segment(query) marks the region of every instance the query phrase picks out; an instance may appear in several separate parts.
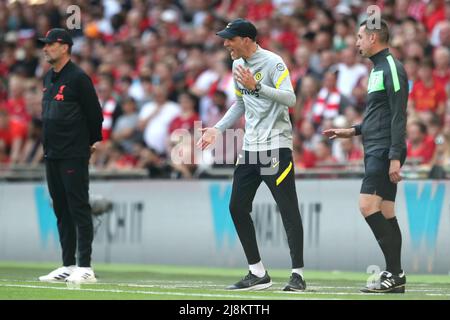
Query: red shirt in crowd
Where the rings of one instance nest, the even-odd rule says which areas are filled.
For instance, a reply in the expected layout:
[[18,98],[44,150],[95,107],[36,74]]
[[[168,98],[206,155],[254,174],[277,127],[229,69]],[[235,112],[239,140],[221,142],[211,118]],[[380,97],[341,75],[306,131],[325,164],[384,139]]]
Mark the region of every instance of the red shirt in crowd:
[[410,158],[420,158],[422,164],[429,163],[432,158],[434,154],[435,149],[435,145],[434,138],[431,136],[426,136],[422,143],[417,147],[413,148],[413,147],[409,141],[407,141],[407,157]]
[[450,81],[450,70],[448,70],[442,75],[441,75],[436,71],[438,70],[433,70],[433,78],[435,81],[443,86],[446,86]]
[[362,150],[359,149],[354,147],[347,155],[346,153],[346,160],[349,161],[354,161],[363,159],[363,154]]
[[311,168],[315,167],[316,158],[315,153],[305,148],[303,148],[302,152],[295,155],[295,163],[297,168]]
[[169,133],[171,133],[177,129],[193,130],[195,121],[199,121],[199,116],[196,112],[190,116],[191,117],[185,118],[181,116],[176,117],[171,123],[169,127]]
[[419,112],[429,111],[436,112],[439,104],[446,101],[446,95],[444,87],[435,80],[434,81],[434,85],[430,87],[426,87],[424,83],[420,80],[414,84],[411,92],[409,97],[414,103],[415,110]]
[[21,138],[21,139],[25,139],[28,131],[27,124],[21,121],[10,117],[9,122],[7,127],[3,128],[0,127],[0,141],[4,141],[3,142],[7,148],[11,147],[12,142],[16,139]]
[[31,117],[26,108],[26,106],[25,99],[21,97],[21,98],[14,99],[10,98],[3,104],[3,108],[7,111],[10,117],[18,120],[23,122],[26,124],[30,123]]
[[258,3],[256,3],[257,1],[252,0],[248,0],[246,4],[247,12],[246,20],[255,21],[267,19],[271,18],[274,8],[272,1],[258,1]]
[[429,33],[430,32],[431,32],[437,23],[438,23],[445,20],[445,5],[443,0],[439,0],[437,5],[434,10],[430,13],[425,15],[423,19],[423,23],[426,27]]

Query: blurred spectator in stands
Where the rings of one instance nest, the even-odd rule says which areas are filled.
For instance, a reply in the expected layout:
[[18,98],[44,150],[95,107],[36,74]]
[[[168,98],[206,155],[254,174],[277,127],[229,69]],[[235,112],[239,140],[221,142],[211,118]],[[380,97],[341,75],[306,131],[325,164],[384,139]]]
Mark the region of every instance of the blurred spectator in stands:
[[352,34],[353,33],[353,29],[351,27],[351,23],[349,19],[344,19],[337,21],[335,25],[335,33],[333,39],[333,46],[334,50],[339,52],[347,47],[346,40],[345,42],[346,37]]
[[227,106],[227,98],[226,93],[220,90],[216,90],[213,95],[209,106],[205,108],[207,113],[201,116],[202,125],[205,127],[212,127],[224,116],[228,109]]
[[322,76],[329,66],[335,63],[334,58],[334,51],[331,50],[332,46],[332,38],[330,33],[326,31],[321,31],[313,33],[312,53],[310,59],[311,68],[318,74]]
[[419,79],[413,86],[408,103],[408,107],[410,114],[417,114],[419,118],[428,123],[433,113],[437,114],[442,119],[445,111],[446,95],[444,88],[441,83],[439,83],[432,77],[433,65],[432,60],[426,59],[421,64],[418,71]]
[[26,87],[24,95],[25,107],[31,118],[36,118],[40,119],[42,116],[42,103],[41,99],[42,95],[42,83],[37,81],[36,79],[29,79],[26,83]]
[[340,59],[338,60],[343,61],[337,65],[338,74],[337,81],[337,88],[341,94],[350,97],[354,88],[355,88],[358,82],[362,77],[367,76],[368,72],[366,66],[360,63],[357,63],[356,50],[354,47],[349,47],[342,50],[340,54]]
[[313,116],[312,109],[317,97],[318,89],[318,81],[312,76],[306,76],[301,80],[301,85],[298,91],[296,105],[294,113],[294,129],[299,131],[302,125],[303,121],[312,121]]
[[346,122],[351,126],[357,124],[362,123],[363,118],[362,111],[351,105],[347,107],[346,106],[344,113],[345,119],[346,117]]
[[[355,108],[358,113],[362,113],[365,110],[366,106],[367,90],[368,86],[368,82],[369,76],[367,75],[362,77],[361,77],[356,84],[352,92],[351,101],[352,104]],[[345,113],[346,108],[343,112]]]
[[183,129],[188,131],[193,132],[195,122],[200,120],[198,112],[199,107],[199,103],[198,98],[194,95],[188,92],[183,92],[185,93],[181,93],[178,99],[178,104],[180,105],[181,113],[177,117],[173,119],[169,126],[169,134],[173,133],[176,129]]
[[433,61],[435,67],[433,71],[433,77],[436,82],[441,84],[448,90],[450,83],[450,49],[445,47],[439,47],[434,50],[433,56]]
[[309,168],[313,168],[315,165],[316,157],[313,151],[309,150],[309,149],[304,147],[302,137],[300,134],[294,134],[293,137],[293,158],[296,168],[306,169]]
[[425,13],[423,19],[423,23],[427,29],[428,33],[432,32],[433,28],[441,21],[445,20],[445,5],[444,0],[430,0],[427,4],[425,11]]
[[9,84],[8,89],[9,95],[4,104],[0,108],[4,108],[7,112],[10,118],[20,122],[24,125],[27,126],[31,118],[26,108],[26,105],[24,97],[24,93],[25,89],[24,84],[24,78],[14,75],[9,80]]
[[27,38],[23,43],[20,49],[16,51],[17,62],[13,65],[11,71],[17,74],[27,78],[34,77],[39,60],[38,55],[36,51],[35,42],[34,38]]
[[120,111],[117,100],[113,93],[114,77],[110,74],[103,74],[100,78],[99,83],[97,87],[97,92],[99,99],[100,104],[102,108],[103,113],[102,134],[103,138],[103,142],[110,139],[112,131],[117,115]]
[[324,80],[325,74],[328,71],[332,68],[337,60],[336,54],[334,51],[330,50],[325,50],[321,52],[320,56],[320,60],[319,62],[320,70],[321,71],[317,72],[319,80]]
[[138,110],[142,110],[142,106],[153,101],[153,86],[152,77],[146,73],[141,73],[139,78],[134,85],[132,84],[129,90],[131,96],[136,100],[137,104]]
[[410,58],[405,59],[404,63],[404,67],[408,77],[409,91],[410,94],[411,92],[413,87],[416,82],[419,78],[418,73],[420,62],[419,58],[410,57]]
[[344,112],[345,107],[350,104],[349,100],[343,95],[341,93],[337,87],[337,83],[338,71],[334,69],[325,72],[325,74],[323,82],[323,86],[318,93],[317,98],[315,102],[312,107],[313,119],[314,124],[316,128],[320,127],[323,120],[329,119],[333,119],[339,114]]
[[228,60],[228,57],[225,51],[221,50],[217,50],[208,57],[208,68],[200,74],[193,85],[189,90],[200,99],[199,111],[202,121],[207,121],[207,116],[211,111],[207,109],[211,106],[211,100],[214,93],[217,90],[225,92],[227,96],[227,106],[229,107],[235,100],[235,95],[233,78]]
[[177,98],[172,77],[173,70],[171,69],[171,65],[167,62],[158,62],[155,66],[152,75],[152,85],[155,86],[162,85],[166,88],[167,92],[167,96],[169,100],[173,101],[177,101]]
[[112,135],[112,140],[125,152],[130,154],[133,152],[134,144],[141,139],[141,135],[137,129],[139,119],[137,110],[136,101],[130,97],[126,97],[122,102],[122,108],[123,114],[118,117],[116,122],[113,128]]
[[195,147],[195,140],[189,131],[180,132],[182,131],[176,132],[176,136],[171,137],[177,139],[171,139],[170,158],[169,164],[171,172],[170,174],[171,178],[179,179],[180,178],[192,178],[197,168],[197,164],[196,161],[201,158],[195,158],[195,153],[199,154],[198,152],[198,148]]
[[[356,141],[358,139],[350,138],[348,139],[343,139],[339,140],[340,142],[340,150],[342,151],[334,155],[338,162],[343,163],[361,163],[363,160],[363,153],[360,144]],[[337,143],[338,141],[333,142]]]
[[433,157],[430,162],[430,170],[428,178],[433,179],[444,179],[447,177],[446,170],[450,170],[450,134],[439,134],[435,140],[436,148]]
[[337,162],[336,158],[332,155],[331,143],[326,139],[321,139],[314,150],[315,157],[316,159],[315,163],[315,167],[328,168],[334,168]]
[[426,125],[421,121],[411,121],[407,126],[407,157],[411,160],[415,159],[419,161],[420,164],[425,164],[429,163],[433,156],[435,149],[435,145],[434,138],[428,134]]
[[43,162],[44,155],[41,137],[42,137],[42,120],[37,118],[33,118],[30,123],[28,130],[28,134],[20,153],[18,163],[21,164],[27,164],[33,166],[35,166]]
[[437,23],[436,23],[430,35],[430,41],[432,45],[436,47],[439,46],[444,46],[450,49],[450,22],[449,24],[450,16],[450,1],[446,0],[444,10],[444,17],[446,17]]
[[20,120],[16,117],[9,116],[7,111],[3,109],[0,109],[0,140],[4,150],[9,154],[9,163],[14,164],[18,163],[20,158],[20,153],[27,136],[27,124]]
[[108,144],[108,151],[107,149],[108,158],[105,164],[104,169],[111,170],[121,170],[134,168],[136,166],[137,160],[132,154],[126,152],[122,145],[113,142]]
[[439,116],[435,114],[432,114],[429,122],[427,123],[425,123],[427,127],[427,131],[430,136],[434,138],[436,138],[441,132],[443,128],[442,123],[442,122]]
[[414,42],[405,43],[404,49],[403,50],[404,54],[404,58],[417,58],[421,61],[423,60],[425,56],[424,49],[420,43],[416,41],[412,41]]
[[299,132],[302,142],[303,147],[311,151],[315,150],[316,147],[320,140],[322,139],[320,134],[317,133],[312,122],[310,121],[303,121]]
[[91,79],[95,87],[96,84],[97,85],[99,80],[96,71],[97,71],[95,65],[93,61],[93,59],[82,59],[79,64],[80,66],[83,70]]
[[[118,80],[116,89],[121,98],[122,99],[131,98],[130,92],[130,88],[133,80],[132,79],[130,76],[123,76]],[[121,100],[121,104],[122,102],[124,100]]]
[[165,155],[166,151],[166,138],[168,137],[169,127],[170,123],[180,114],[180,107],[178,104],[168,100],[168,92],[166,87],[162,85],[156,85],[153,89],[153,95],[154,101],[148,103],[142,106],[139,115],[139,123],[138,125],[139,129],[143,134],[144,141],[149,148],[158,155]]
[[305,46],[298,46],[295,51],[294,56],[294,64],[291,69],[291,79],[296,92],[298,92],[302,86],[302,82],[306,76],[311,77],[319,78],[319,75],[311,68],[309,60],[310,58],[310,50]]
[[[238,152],[241,150],[243,142],[243,131],[238,129],[244,129],[244,117],[241,117],[241,119],[235,122],[233,126],[223,134],[218,137],[215,145],[211,152],[211,156],[216,166],[230,165],[234,165]],[[209,112],[208,116],[202,124],[203,127],[211,127],[217,123],[224,116],[228,109],[226,103],[227,99],[226,95],[223,91],[217,90],[213,95],[211,102],[211,106],[208,108]],[[206,149],[203,153],[208,152]]]

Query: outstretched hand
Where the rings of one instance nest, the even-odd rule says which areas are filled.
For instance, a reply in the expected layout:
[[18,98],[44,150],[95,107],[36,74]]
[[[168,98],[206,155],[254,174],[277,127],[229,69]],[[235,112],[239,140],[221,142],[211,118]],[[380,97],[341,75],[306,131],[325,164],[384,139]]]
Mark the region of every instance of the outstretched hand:
[[322,132],[322,134],[326,136],[330,139],[341,138],[349,138],[355,135],[355,130],[354,128],[342,129],[338,129],[332,128],[334,129],[328,129]]
[[201,127],[200,132],[202,132],[202,136],[198,141],[196,145],[202,150],[206,149],[209,146],[215,143],[217,137],[220,133],[220,132],[217,128],[211,127],[209,128],[202,128]]

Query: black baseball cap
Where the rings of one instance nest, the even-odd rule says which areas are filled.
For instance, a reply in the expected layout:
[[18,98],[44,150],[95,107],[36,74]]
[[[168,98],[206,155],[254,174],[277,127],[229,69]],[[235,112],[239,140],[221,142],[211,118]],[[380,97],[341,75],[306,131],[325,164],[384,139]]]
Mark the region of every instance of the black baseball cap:
[[37,39],[41,42],[46,43],[52,43],[57,42],[65,44],[67,44],[70,46],[74,45],[71,37],[67,30],[60,28],[54,28],[50,30],[46,34],[45,38],[41,38]]
[[227,25],[225,29],[215,34],[226,39],[231,39],[237,36],[244,37],[248,37],[255,41],[257,34],[256,28],[250,21],[240,18],[235,20],[234,20]]

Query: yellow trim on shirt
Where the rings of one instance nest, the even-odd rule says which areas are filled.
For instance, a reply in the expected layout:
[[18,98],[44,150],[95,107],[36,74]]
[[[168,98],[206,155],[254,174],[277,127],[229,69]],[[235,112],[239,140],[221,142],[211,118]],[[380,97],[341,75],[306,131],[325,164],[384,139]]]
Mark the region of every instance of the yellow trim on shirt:
[[289,74],[289,73],[288,69],[285,69],[285,70],[280,77],[277,82],[275,87],[276,87],[277,90],[280,86],[282,82]]

